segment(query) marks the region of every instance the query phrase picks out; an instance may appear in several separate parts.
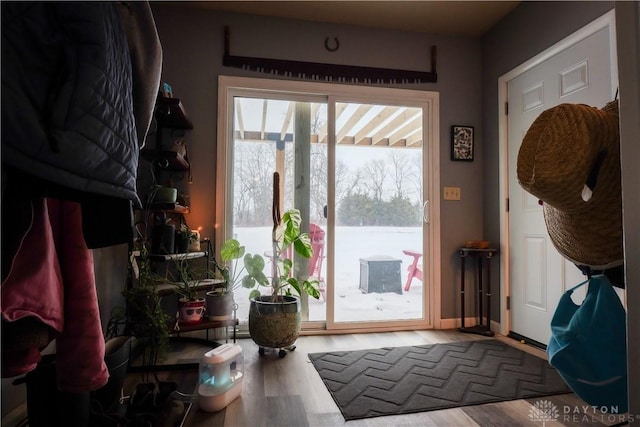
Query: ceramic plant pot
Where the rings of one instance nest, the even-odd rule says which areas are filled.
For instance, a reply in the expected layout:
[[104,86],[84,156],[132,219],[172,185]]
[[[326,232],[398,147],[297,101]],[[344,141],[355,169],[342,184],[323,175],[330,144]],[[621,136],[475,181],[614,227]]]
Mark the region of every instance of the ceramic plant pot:
[[233,294],[229,293],[221,295],[213,291],[208,291],[206,294],[206,316],[208,320],[220,321],[232,319],[233,314],[233,309],[234,303]]
[[175,225],[171,224],[157,224],[153,226],[151,235],[152,245],[151,249],[153,254],[161,254],[165,255],[174,253],[175,235]]
[[204,298],[199,298],[195,300],[188,300],[184,298],[180,298],[179,303],[179,323],[183,325],[190,325],[197,324],[201,322],[203,318],[205,310],[205,305],[206,303]]
[[189,251],[190,238],[189,234],[185,234],[177,231],[176,230],[174,240],[174,252],[177,254],[181,254],[188,253]]
[[166,187],[157,185],[154,187],[155,193],[153,201],[155,203],[175,203],[177,199],[177,189],[172,187]]
[[277,302],[272,302],[272,296],[262,296],[256,298],[252,298],[250,302],[249,315],[249,327],[250,335],[253,340],[258,346],[279,349],[290,347],[295,343],[299,335],[301,327],[301,308],[299,298],[292,296],[279,296]]

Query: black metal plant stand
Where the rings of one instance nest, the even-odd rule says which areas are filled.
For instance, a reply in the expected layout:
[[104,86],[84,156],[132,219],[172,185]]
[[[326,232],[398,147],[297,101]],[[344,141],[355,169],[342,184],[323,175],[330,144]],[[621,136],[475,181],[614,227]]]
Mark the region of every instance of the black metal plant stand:
[[[472,333],[487,336],[494,336],[494,332],[490,328],[491,298],[491,292],[490,287],[491,283],[490,266],[492,257],[498,252],[497,249],[488,248],[486,249],[468,248],[464,247],[459,249],[459,253],[461,260],[461,285],[460,289],[461,307],[461,326],[458,331],[465,333]],[[478,290],[478,324],[473,326],[465,327],[465,259],[470,256],[477,258]],[[486,259],[486,264],[487,286],[485,291],[483,283],[483,264]],[[483,306],[486,297],[486,326],[483,322]]]

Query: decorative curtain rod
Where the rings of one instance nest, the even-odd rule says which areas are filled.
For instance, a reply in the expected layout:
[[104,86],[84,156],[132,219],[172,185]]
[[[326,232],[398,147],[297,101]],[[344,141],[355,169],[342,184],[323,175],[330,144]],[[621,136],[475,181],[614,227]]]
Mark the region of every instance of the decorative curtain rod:
[[385,83],[396,84],[433,83],[437,82],[436,63],[436,56],[437,50],[436,46],[431,46],[431,72],[426,72],[381,68],[320,63],[286,60],[238,56],[230,55],[229,51],[230,39],[229,28],[225,26],[225,39],[223,65],[271,74],[316,81],[324,81],[344,83],[358,82],[368,84],[380,84]]

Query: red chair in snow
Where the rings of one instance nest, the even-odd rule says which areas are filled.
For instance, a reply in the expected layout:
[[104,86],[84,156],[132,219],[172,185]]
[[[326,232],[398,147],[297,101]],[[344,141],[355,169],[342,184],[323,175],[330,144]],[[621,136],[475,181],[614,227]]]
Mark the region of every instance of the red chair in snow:
[[319,289],[322,297],[326,302],[326,291],[324,279],[322,275],[322,269],[323,261],[325,257],[324,253],[325,243],[325,232],[322,228],[315,224],[311,223],[309,229],[309,233],[313,250],[313,254],[309,261],[309,277],[315,277],[320,283]]
[[409,291],[412,280],[415,278],[422,281],[423,279],[422,265],[418,264],[421,257],[422,257],[422,253],[417,251],[409,250],[403,250],[403,254],[413,257],[413,261],[412,262],[407,269],[408,273],[407,281],[404,288],[404,291]]
[[[323,261],[325,257],[324,251],[325,247],[325,231],[318,225],[310,223],[309,228],[309,233],[313,254],[309,260],[309,271],[308,273],[309,277],[315,277],[319,282],[319,290],[322,297],[326,302],[326,295],[325,280],[322,274]],[[286,252],[282,254],[282,258],[287,259],[291,258],[292,247],[291,246],[287,248]],[[263,254],[272,261],[272,251],[268,251]]]

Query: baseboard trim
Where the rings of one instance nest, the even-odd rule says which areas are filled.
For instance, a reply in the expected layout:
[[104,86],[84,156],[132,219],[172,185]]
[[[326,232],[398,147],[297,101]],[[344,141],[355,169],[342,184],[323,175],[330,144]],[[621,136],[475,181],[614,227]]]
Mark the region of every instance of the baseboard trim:
[[[440,329],[454,329],[462,327],[462,322],[460,318],[449,318],[447,319],[441,319],[440,324]],[[476,325],[478,321],[476,317],[465,317],[465,326]]]
[[[440,319],[440,329],[456,329],[462,327],[462,322],[460,318],[449,318],[445,319]],[[465,317],[465,326],[476,325],[478,321],[477,317]],[[495,332],[500,331],[501,325],[500,323],[492,320],[490,322],[490,329]]]

